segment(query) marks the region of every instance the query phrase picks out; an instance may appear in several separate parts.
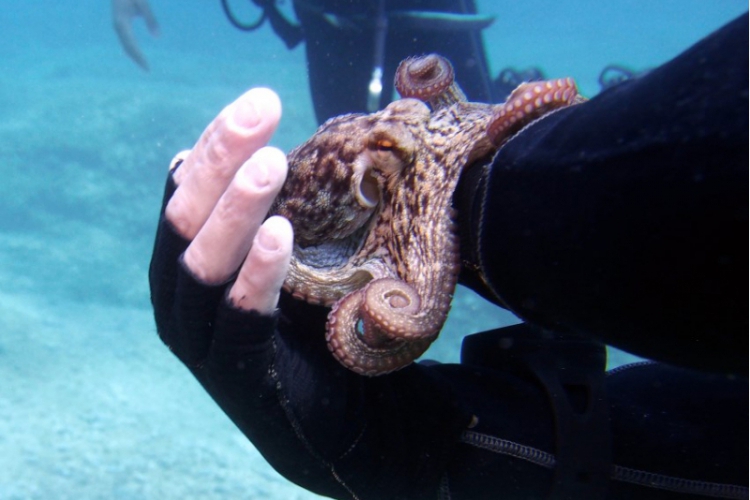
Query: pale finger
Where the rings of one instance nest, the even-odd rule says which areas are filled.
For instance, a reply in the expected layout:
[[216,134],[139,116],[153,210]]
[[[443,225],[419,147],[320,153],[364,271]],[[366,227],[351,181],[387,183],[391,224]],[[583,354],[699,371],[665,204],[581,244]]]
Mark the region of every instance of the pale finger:
[[229,300],[234,306],[244,310],[255,310],[262,314],[271,314],[277,306],[281,288],[287,273],[292,252],[293,236],[292,227],[288,220],[280,216],[275,216],[268,219],[259,229],[249,253],[229,293]]
[[281,114],[281,105],[277,95],[269,89],[257,88],[249,91],[224,109],[216,119],[208,126],[195,146],[173,175],[178,187],[166,209],[166,216],[178,233],[187,239],[193,239],[204,224],[221,196],[227,188],[238,170],[251,155],[267,144],[278,124]]
[[257,231],[267,214],[285,179],[287,166],[285,154],[276,148],[267,147],[261,149],[242,167],[220,199],[212,213],[185,252],[185,264],[196,277],[207,284],[217,284],[225,282],[237,271],[248,252]]

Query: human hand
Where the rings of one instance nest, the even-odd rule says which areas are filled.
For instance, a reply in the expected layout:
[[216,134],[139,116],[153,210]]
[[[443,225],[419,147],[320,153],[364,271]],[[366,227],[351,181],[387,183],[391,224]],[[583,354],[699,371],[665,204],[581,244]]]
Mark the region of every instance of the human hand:
[[[286,175],[286,158],[280,151],[265,146],[278,124],[281,108],[277,95],[266,89],[253,89],[225,108],[207,128],[191,152],[179,155],[171,168],[149,273],[152,299],[158,334],[222,409],[281,474],[316,493],[335,498],[351,498],[354,484],[359,496],[384,487],[383,497],[415,498],[437,487],[433,480],[415,481],[430,460],[440,461],[452,443],[456,428],[464,426],[465,416],[452,410],[450,390],[431,376],[429,369],[413,364],[393,374],[375,379],[362,377],[340,365],[329,352],[323,336],[328,308],[309,304],[279,292],[287,270],[292,248],[292,225],[280,216],[263,220]],[[373,457],[381,457],[377,466],[363,469],[362,463],[373,464]],[[403,479],[394,481],[392,470],[403,472]]]
[[147,0],[112,0],[112,11],[114,27],[121,44],[127,55],[143,69],[149,71],[148,63],[140,50],[132,30],[132,26],[131,22],[134,17],[143,17],[150,33],[154,36],[159,36],[159,28],[158,23],[151,10]]
[[[281,114],[281,104],[276,94],[267,89],[252,89],[225,108],[206,129],[192,150],[179,154],[173,162],[170,191],[165,197],[165,206],[150,273],[153,303],[160,334],[181,360],[190,366],[201,363],[208,355],[207,350],[215,333],[206,327],[214,321],[217,305],[229,281],[233,280],[226,295],[228,305],[241,311],[255,311],[262,315],[271,315],[275,309],[291,256],[292,230],[288,220],[274,216],[264,222],[269,207],[284,182],[287,168],[285,155],[277,149],[265,146],[278,125]],[[197,313],[198,309],[189,307],[182,311],[177,302],[200,301],[207,325],[196,330],[197,319],[184,320],[184,316]],[[188,284],[185,289],[200,288],[193,298],[183,290],[177,290],[180,279]]]
[[279,149],[264,147],[277,127],[281,114],[281,105],[277,95],[266,89],[253,89],[225,108],[207,128],[192,151],[187,154],[174,176],[177,189],[166,207],[165,216],[179,234],[191,242],[184,254],[186,268],[199,280],[210,285],[225,283],[240,268],[239,274],[229,291],[229,299],[234,306],[244,310],[256,310],[264,315],[272,313],[278,300],[279,292],[287,271],[292,247],[292,227],[283,217],[272,217],[263,223],[270,206],[285,180],[287,167],[285,155]]

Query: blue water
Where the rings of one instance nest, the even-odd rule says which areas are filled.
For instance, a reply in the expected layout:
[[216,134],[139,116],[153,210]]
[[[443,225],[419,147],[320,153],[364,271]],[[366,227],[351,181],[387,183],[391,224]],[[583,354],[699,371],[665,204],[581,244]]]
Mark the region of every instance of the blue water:
[[[0,180],[0,499],[135,499],[314,498],[275,473],[156,338],[149,306],[146,273],[166,168],[173,154],[192,145],[202,129],[221,108],[250,86],[270,86],[281,95],[285,114],[273,144],[287,150],[308,137],[316,129],[305,74],[304,49],[288,51],[267,27],[252,34],[239,33],[228,24],[217,2],[150,0],[161,25],[161,37],[153,40],[139,23],[135,29],[152,70],[145,74],[123,55],[112,29],[108,2],[93,0],[66,2],[42,0],[8,5],[0,13]],[[484,34],[493,73],[506,66],[540,65],[550,77],[574,76],[585,94],[596,94],[598,71],[611,62],[642,69],[659,65],[748,8],[740,0],[570,1],[531,0],[507,2],[479,0],[480,11],[496,13],[497,20]],[[465,290],[459,290],[447,327],[429,356],[455,361],[462,334],[515,322],[511,314],[488,305]],[[627,358],[616,353],[614,364]]]

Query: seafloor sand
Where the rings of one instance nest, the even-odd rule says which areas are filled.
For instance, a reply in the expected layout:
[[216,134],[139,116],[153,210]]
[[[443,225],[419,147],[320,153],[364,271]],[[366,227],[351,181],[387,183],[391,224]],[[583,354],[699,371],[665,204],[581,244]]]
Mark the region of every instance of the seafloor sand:
[[[78,2],[31,2],[25,10],[3,9],[0,86],[0,406],[0,499],[144,499],[313,498],[276,474],[157,340],[149,310],[146,271],[166,167],[173,153],[190,146],[207,122],[226,104],[248,87],[262,85],[277,89],[284,103],[284,119],[274,143],[286,150],[307,137],[315,127],[305,80],[303,49],[288,52],[267,30],[249,35],[234,31],[222,17],[218,2],[181,1],[177,12],[169,1],[151,0],[162,27],[162,38],[152,42],[140,26],[137,31],[153,70],[145,75],[122,55],[110,26],[108,2],[89,0]],[[741,2],[615,2],[598,12],[600,2],[580,2],[565,7],[538,0],[534,2],[509,2],[486,35],[493,68],[539,64],[552,76],[574,75],[586,93],[595,94],[597,73],[606,62],[627,63],[639,68],[659,64],[747,7]],[[462,334],[513,322],[512,316],[460,290],[447,328],[429,356],[455,362]],[[485,0],[486,11],[498,4]]]

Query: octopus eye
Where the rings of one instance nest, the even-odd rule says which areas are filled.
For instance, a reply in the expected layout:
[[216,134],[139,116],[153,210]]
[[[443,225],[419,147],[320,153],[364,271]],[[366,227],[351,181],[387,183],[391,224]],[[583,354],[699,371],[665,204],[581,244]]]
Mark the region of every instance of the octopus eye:
[[379,151],[391,151],[395,148],[395,144],[391,141],[387,139],[381,139],[376,141],[375,145],[375,149]]
[[375,163],[373,160],[371,151],[367,151],[356,159],[353,165],[351,184],[351,188],[355,198],[361,207],[367,210],[375,208],[380,201],[381,195],[381,182],[379,173],[375,171]]
[[380,189],[378,182],[371,169],[368,168],[362,175],[360,184],[359,185],[359,190],[356,194],[359,201],[364,207],[370,208],[376,206],[380,198]]
[[384,134],[373,134],[373,137],[370,137],[367,143],[367,149],[376,153],[380,152],[398,154],[398,148],[397,139],[388,136]]
[[395,173],[401,170],[413,161],[413,149],[410,142],[405,134],[395,135],[381,131],[373,134],[370,138],[367,144],[368,153],[374,168],[387,176]]

